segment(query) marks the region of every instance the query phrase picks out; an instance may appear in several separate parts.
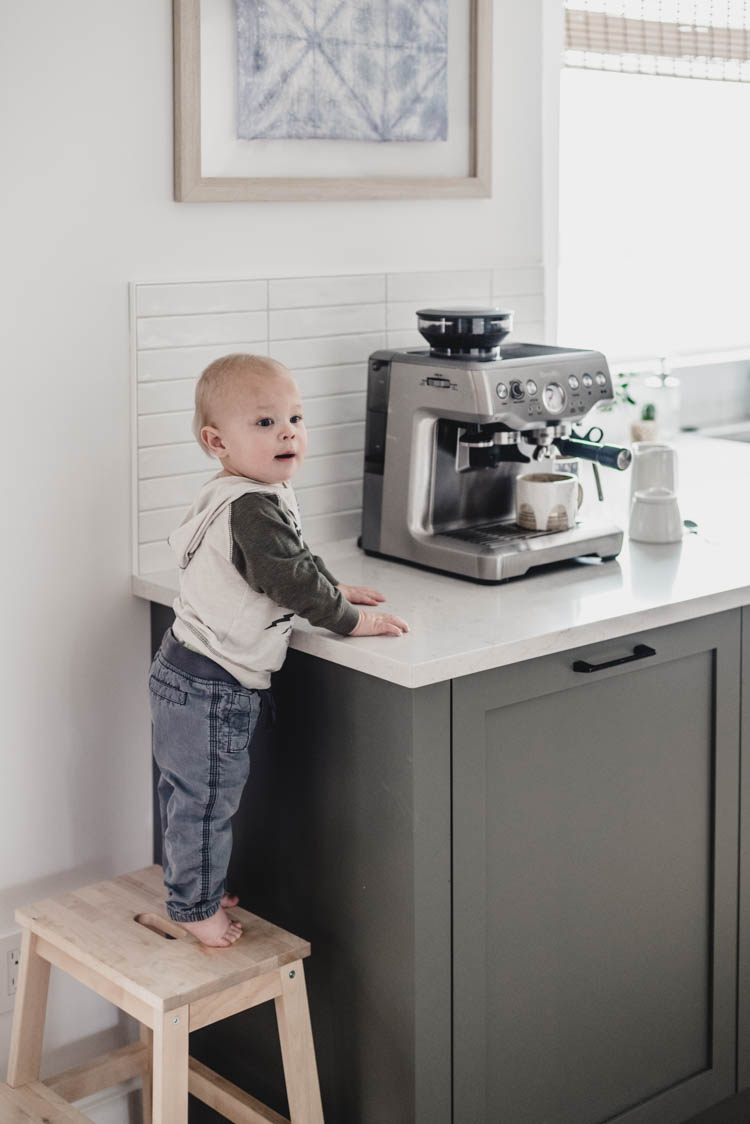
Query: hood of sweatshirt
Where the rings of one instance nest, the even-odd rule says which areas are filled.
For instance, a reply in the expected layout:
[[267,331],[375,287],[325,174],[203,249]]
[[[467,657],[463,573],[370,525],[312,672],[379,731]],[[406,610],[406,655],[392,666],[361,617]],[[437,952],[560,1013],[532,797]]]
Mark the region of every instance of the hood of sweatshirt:
[[289,489],[282,484],[272,484],[257,482],[245,477],[235,476],[216,476],[209,480],[201,489],[178,527],[169,537],[168,542],[176,554],[180,569],[186,568],[202,541],[211,523],[236,499],[249,492],[262,492],[279,494],[282,498]]

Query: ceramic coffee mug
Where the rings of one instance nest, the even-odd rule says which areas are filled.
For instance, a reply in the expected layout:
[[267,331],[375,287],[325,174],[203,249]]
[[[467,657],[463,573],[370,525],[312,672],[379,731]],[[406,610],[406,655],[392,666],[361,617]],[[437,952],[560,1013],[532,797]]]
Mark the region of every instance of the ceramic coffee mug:
[[519,475],[516,479],[516,522],[522,529],[545,531],[565,531],[575,526],[577,510],[582,501],[583,491],[576,476],[570,473],[550,472],[535,472]]

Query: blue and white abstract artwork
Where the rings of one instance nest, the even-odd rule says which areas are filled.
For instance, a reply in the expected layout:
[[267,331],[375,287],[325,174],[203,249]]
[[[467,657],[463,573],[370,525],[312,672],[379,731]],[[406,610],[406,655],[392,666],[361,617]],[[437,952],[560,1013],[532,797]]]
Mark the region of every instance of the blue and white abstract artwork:
[[448,129],[447,51],[448,0],[236,0],[238,43],[238,137],[242,139],[328,139],[382,141],[446,141]]

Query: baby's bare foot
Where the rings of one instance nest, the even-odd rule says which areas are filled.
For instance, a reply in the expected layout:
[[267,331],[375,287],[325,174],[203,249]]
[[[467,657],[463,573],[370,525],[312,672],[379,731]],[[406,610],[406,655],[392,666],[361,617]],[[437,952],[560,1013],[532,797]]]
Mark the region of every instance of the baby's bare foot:
[[222,896],[220,904],[223,909],[232,908],[238,904],[239,900],[238,896],[226,893]]
[[179,922],[182,926],[202,943],[212,947],[229,947],[243,934],[242,926],[230,917],[220,907],[212,916],[206,919],[193,922]]

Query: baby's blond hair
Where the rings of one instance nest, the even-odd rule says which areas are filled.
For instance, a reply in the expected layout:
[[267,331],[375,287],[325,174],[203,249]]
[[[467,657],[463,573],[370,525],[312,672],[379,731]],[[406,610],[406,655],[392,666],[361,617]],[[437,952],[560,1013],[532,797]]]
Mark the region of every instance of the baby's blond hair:
[[215,424],[214,412],[217,402],[233,390],[239,380],[248,376],[275,375],[286,372],[286,367],[269,357],[250,354],[236,353],[224,356],[212,362],[201,374],[195,387],[195,409],[192,426],[194,436],[203,449],[209,456],[213,455],[201,436],[202,429],[206,426]]

